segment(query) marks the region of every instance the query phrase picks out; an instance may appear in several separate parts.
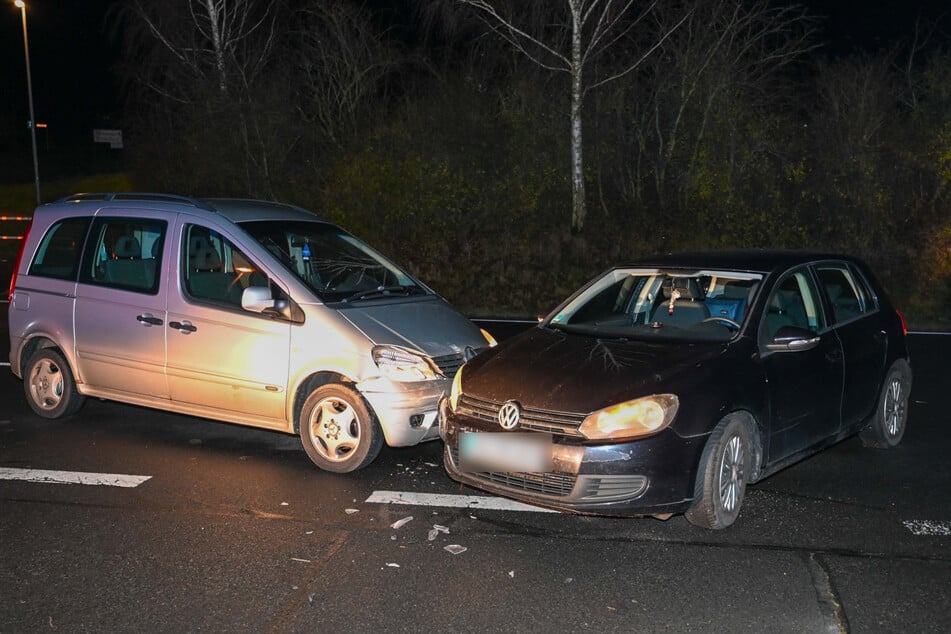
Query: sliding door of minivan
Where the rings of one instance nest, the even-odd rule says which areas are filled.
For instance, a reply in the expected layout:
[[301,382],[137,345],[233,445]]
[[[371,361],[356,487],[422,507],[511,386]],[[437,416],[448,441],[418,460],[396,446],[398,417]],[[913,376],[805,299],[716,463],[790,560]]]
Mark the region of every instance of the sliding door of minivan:
[[167,399],[168,391],[165,373],[166,305],[166,285],[162,275],[169,214],[136,210],[122,215],[94,218],[84,251],[75,302],[75,331],[77,370],[82,382],[98,391]]
[[243,309],[240,301],[244,289],[254,286],[277,289],[272,280],[227,237],[212,227],[182,221],[175,238],[178,255],[178,273],[174,292],[169,292],[168,337],[168,376],[171,399],[190,406],[196,414],[211,414],[207,411],[240,413],[242,422],[271,427],[284,427],[289,366],[290,324],[285,320]]

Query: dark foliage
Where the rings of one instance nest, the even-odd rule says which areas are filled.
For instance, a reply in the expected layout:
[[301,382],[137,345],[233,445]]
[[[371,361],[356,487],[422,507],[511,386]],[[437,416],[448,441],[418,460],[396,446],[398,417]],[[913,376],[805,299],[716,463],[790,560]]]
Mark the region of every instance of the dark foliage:
[[[587,95],[585,140],[588,217],[583,233],[572,235],[567,80],[535,66],[496,38],[475,14],[445,0],[409,3],[414,10],[394,15],[361,3],[245,0],[231,10],[246,10],[249,27],[217,65],[201,1],[128,2],[126,70],[137,187],[205,195],[223,194],[273,197],[301,204],[342,224],[406,266],[460,307],[477,314],[523,314],[547,311],[578,285],[612,263],[653,252],[736,247],[824,248],[849,252],[870,260],[901,307],[922,323],[947,311],[951,293],[947,254],[951,217],[951,53],[939,30],[883,52],[829,60],[816,57],[813,20],[797,11],[772,9],[765,1],[659,2],[655,20],[646,20],[601,59],[598,73],[628,66],[684,10],[694,16],[634,72]],[[163,44],[144,20],[173,24],[180,39]],[[210,51],[205,57],[176,55],[187,49]]]

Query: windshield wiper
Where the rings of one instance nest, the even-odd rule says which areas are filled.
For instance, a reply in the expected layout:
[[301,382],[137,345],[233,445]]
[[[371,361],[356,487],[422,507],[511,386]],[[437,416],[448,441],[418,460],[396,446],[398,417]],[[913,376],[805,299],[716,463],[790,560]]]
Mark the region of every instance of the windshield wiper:
[[374,288],[361,290],[342,300],[344,303],[350,302],[382,297],[395,296],[407,296],[421,294],[425,294],[424,290],[418,286],[390,285],[392,286],[381,286]]

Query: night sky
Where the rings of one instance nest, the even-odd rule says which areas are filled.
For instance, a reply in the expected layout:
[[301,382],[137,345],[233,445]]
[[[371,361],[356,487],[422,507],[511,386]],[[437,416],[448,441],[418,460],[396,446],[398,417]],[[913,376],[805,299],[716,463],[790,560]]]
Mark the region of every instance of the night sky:
[[[51,134],[63,142],[91,138],[91,128],[117,126],[120,109],[111,68],[116,48],[107,35],[106,14],[116,0],[28,0],[27,10],[36,121],[49,123]],[[830,44],[824,52],[839,55],[859,48],[874,49],[911,34],[916,15],[920,13],[931,21],[945,15],[944,24],[949,27],[951,8],[947,0],[809,0],[805,3],[815,14],[826,16],[822,23],[825,38]],[[25,70],[20,12],[10,0],[0,0],[0,40],[2,48],[2,64],[0,68],[0,139],[18,138],[18,129],[26,135],[27,108]],[[4,170],[0,165],[0,181]]]

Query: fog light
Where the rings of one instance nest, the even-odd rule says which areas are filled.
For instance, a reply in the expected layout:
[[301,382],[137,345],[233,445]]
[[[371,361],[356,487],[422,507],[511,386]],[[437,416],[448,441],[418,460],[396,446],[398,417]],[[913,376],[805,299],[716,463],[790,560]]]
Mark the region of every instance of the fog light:
[[420,427],[423,423],[424,419],[424,414],[412,414],[409,419],[410,425],[412,428],[416,428]]

